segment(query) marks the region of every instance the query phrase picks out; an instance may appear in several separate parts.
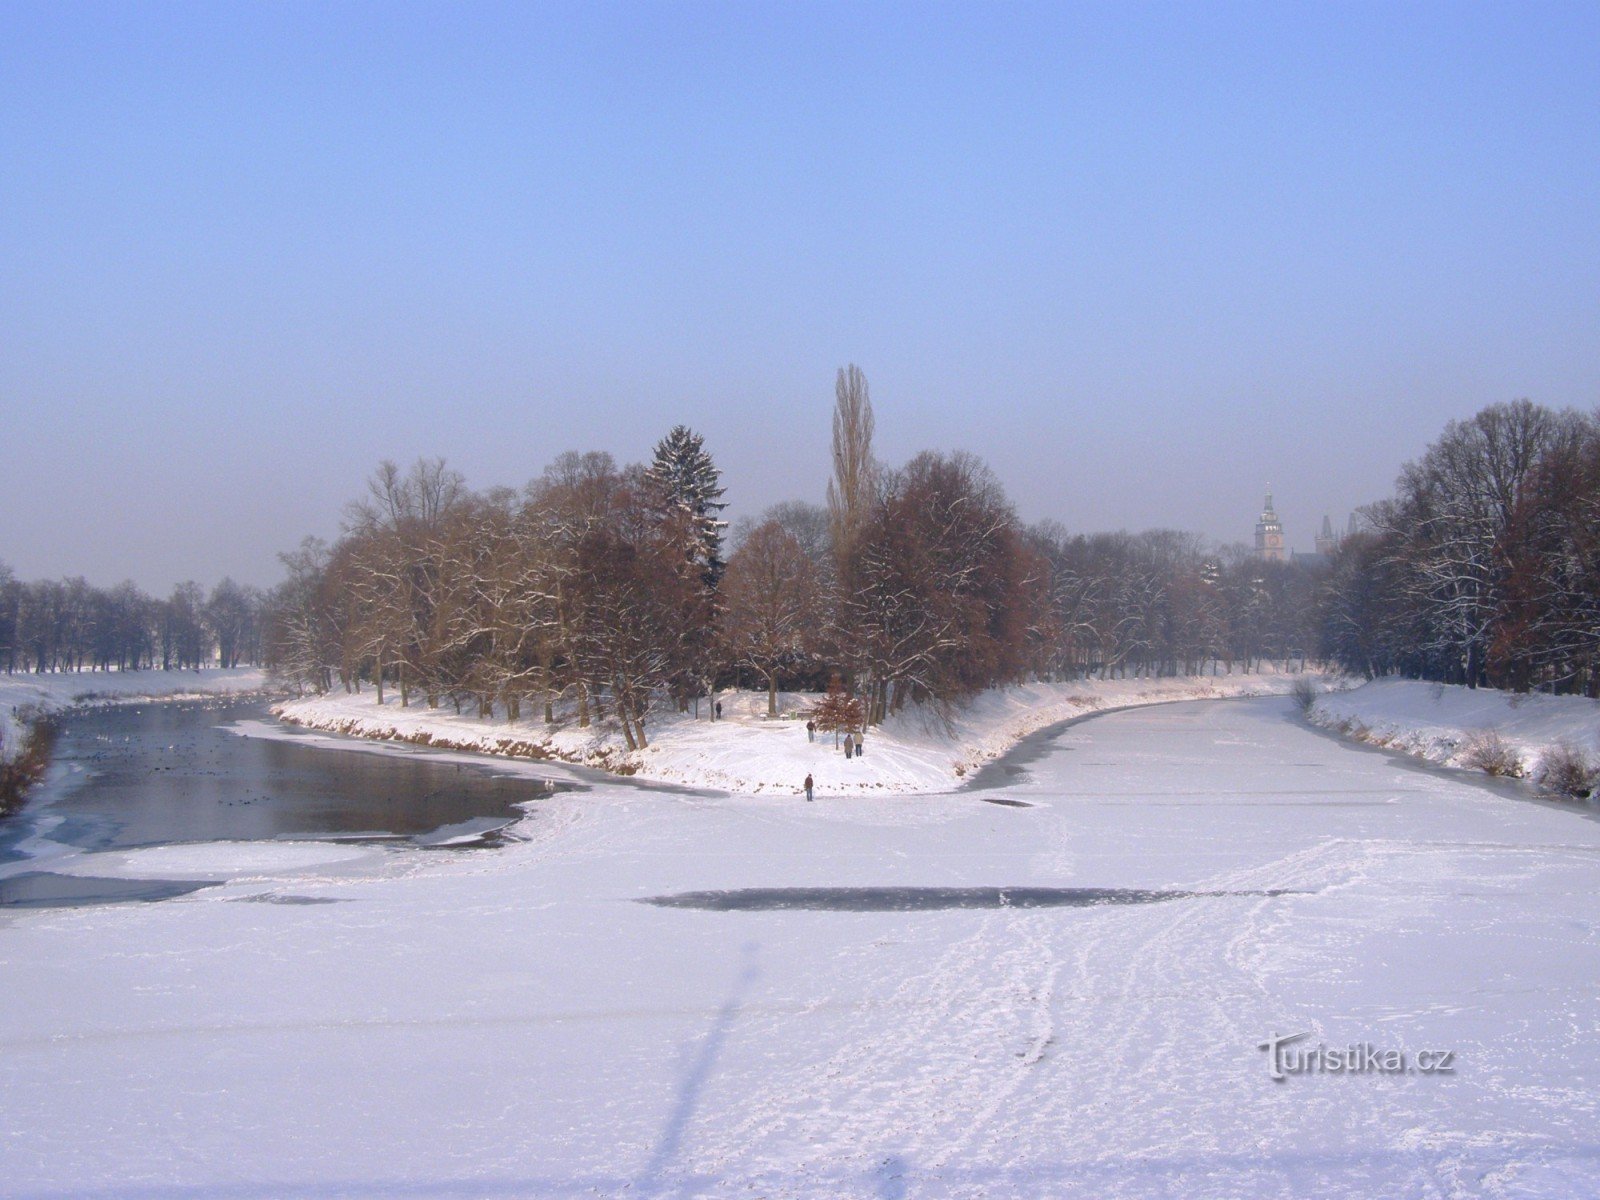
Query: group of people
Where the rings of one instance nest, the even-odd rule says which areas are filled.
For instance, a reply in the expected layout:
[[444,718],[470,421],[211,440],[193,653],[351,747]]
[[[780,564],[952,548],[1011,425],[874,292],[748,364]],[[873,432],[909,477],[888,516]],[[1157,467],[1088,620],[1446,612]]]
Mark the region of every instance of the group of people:
[[[859,733],[852,731],[847,732],[843,740],[843,748],[846,759],[864,757],[864,731]],[[804,782],[805,797],[808,802],[813,800],[814,782],[812,775],[808,773]],[[806,728],[809,742],[814,742],[816,730],[815,721],[807,721]]]
[[[864,731],[858,732],[846,732],[843,742],[844,753],[847,759],[864,756]],[[814,742],[816,730],[815,721],[808,721],[805,728],[808,736],[808,742]]]

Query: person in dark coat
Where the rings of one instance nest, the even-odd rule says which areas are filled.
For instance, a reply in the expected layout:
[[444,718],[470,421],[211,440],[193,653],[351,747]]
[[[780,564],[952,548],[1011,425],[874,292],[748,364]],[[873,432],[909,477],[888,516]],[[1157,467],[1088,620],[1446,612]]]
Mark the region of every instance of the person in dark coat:
[[721,701],[716,701],[714,709],[715,715],[715,719],[721,720],[723,715],[723,706]]
[[814,742],[814,736],[816,727],[814,721],[808,721],[806,725],[806,729],[808,736],[808,742]]
[[813,777],[808,773],[804,782],[804,788],[807,802],[813,802],[813,792],[814,784]]
[[851,733],[847,733],[844,739],[843,747],[845,756],[847,760],[853,758],[854,744],[854,735]]

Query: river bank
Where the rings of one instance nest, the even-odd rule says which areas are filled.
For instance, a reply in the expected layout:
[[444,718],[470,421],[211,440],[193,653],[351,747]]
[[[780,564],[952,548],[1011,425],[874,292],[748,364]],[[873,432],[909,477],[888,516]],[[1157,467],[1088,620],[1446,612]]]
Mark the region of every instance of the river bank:
[[53,723],[49,717],[34,718],[20,727],[19,743],[13,751],[8,739],[0,738],[0,819],[20,808],[28,791],[42,778],[50,763],[55,731]]
[[1312,723],[1360,741],[1398,750],[1439,766],[1480,771],[1497,776],[1527,779],[1552,792],[1581,796],[1590,794],[1600,769],[1600,702],[1583,697],[1528,694],[1388,678],[1315,700],[1306,714]]
[[[403,708],[391,693],[380,706],[374,692],[306,697],[274,705],[273,713],[287,723],[361,737],[586,766],[652,781],[747,794],[800,794],[805,777],[813,776],[818,794],[909,794],[948,791],[1032,733],[1086,713],[1186,700],[1288,694],[1302,672],[1040,683],[992,690],[942,714],[928,709],[908,709],[868,733],[866,755],[847,759],[831,734],[808,740],[805,718],[820,694],[780,693],[778,718],[768,717],[766,692],[724,692],[701,706],[700,715],[657,711],[648,720],[649,746],[629,752],[617,727],[605,720],[580,729],[573,714],[561,708],[552,727],[538,719],[492,720],[416,704]],[[715,702],[722,704],[722,720],[709,719]],[[1327,677],[1311,673],[1319,688],[1330,686]]]

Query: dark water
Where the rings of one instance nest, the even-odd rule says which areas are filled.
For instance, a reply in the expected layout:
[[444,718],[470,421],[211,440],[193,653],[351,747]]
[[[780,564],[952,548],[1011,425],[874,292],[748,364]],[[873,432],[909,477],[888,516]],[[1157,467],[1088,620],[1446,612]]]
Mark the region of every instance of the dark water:
[[203,881],[136,880],[90,877],[39,871],[30,871],[0,878],[0,908],[74,907],[105,903],[160,900],[186,894],[212,884]]
[[1197,891],[1070,887],[823,887],[755,888],[680,893],[648,898],[642,902],[660,906],[726,911],[811,910],[865,912],[1134,905],[1200,897],[1235,896],[1275,896],[1290,894],[1281,889],[1258,891]]
[[[0,863],[22,860],[19,843],[36,836],[74,849],[103,851],[179,843],[236,840],[383,838],[427,845],[441,842],[491,844],[495,832],[524,814],[519,804],[553,793],[559,785],[495,772],[485,767],[442,761],[425,751],[400,754],[333,750],[290,741],[240,736],[224,727],[239,720],[271,720],[265,700],[170,703],[104,709],[72,716],[63,722],[51,773],[22,811],[0,825]],[[0,889],[0,903],[44,903],[65,885],[37,878]]]

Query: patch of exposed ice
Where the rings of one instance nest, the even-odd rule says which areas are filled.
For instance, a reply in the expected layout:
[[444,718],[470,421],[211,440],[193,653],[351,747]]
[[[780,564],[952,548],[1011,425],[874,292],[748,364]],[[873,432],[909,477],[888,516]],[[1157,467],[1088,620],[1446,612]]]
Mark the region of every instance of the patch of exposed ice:
[[81,855],[55,869],[63,873],[122,878],[189,878],[230,879],[291,876],[307,870],[372,858],[380,852],[367,847],[310,842],[251,841],[183,844]]

